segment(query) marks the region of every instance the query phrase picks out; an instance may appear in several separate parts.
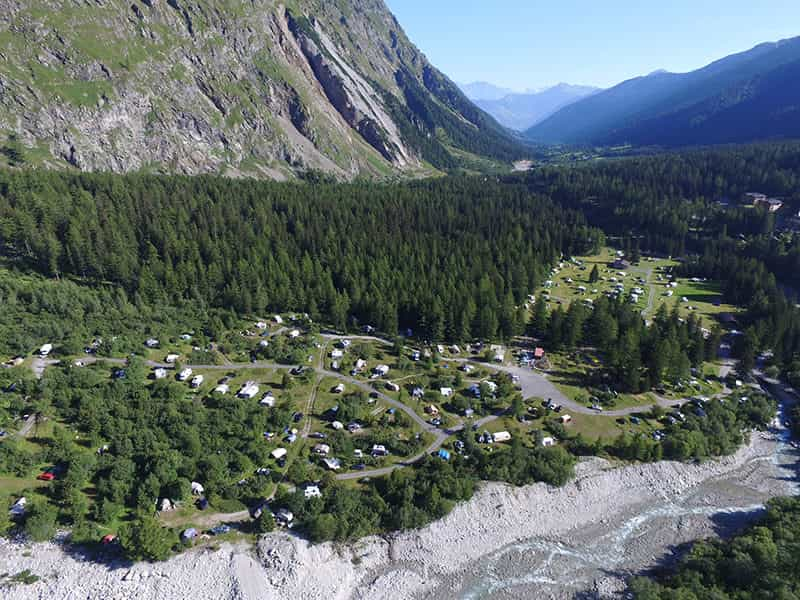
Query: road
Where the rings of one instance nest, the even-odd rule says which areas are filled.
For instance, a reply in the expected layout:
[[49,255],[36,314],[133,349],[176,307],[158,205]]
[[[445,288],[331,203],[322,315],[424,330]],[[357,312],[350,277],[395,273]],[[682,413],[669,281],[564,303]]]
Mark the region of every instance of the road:
[[[324,369],[323,362],[327,347],[327,341],[321,349],[319,358],[315,364],[316,384],[313,389],[306,407],[306,415],[312,414],[316,394],[324,377],[337,379],[368,393],[375,394],[386,404],[403,412],[425,432],[433,436],[433,440],[424,451],[396,465],[350,473],[337,474],[336,479],[347,480],[386,475],[399,468],[409,466],[440,449],[447,439],[464,429],[466,424],[460,421],[454,426],[444,430],[431,425],[411,407],[372,387],[371,383],[337,372]],[[502,372],[517,376],[524,398],[538,397],[552,400],[571,413],[603,416],[611,418],[628,416],[650,410],[653,405],[646,405],[599,412],[571,400],[543,375],[531,369],[518,366],[483,363],[470,359],[459,358],[450,360],[459,363],[470,363],[497,372]],[[195,370],[220,371],[234,371],[248,369],[264,369],[287,370],[294,369],[295,365],[285,365],[263,361],[250,363],[235,363],[223,365],[183,365]],[[390,341],[374,336],[350,336],[331,334],[321,334],[324,339],[330,341],[342,339],[371,341],[392,346]],[[119,365],[125,365],[127,360],[91,356],[80,359],[84,365],[101,361]],[[673,400],[657,397],[656,402],[665,409],[682,405],[686,400]],[[148,367],[172,369],[174,365],[149,360],[144,362]],[[473,423],[482,427],[503,415],[489,415]],[[310,423],[308,420],[303,430],[304,437],[310,433]],[[48,361],[49,365],[58,361]]]

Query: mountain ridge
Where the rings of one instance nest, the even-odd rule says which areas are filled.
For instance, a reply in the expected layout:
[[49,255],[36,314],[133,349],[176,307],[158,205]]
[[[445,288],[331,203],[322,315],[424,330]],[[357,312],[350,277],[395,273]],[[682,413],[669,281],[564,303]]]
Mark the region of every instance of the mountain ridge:
[[28,162],[56,168],[126,172],[217,173],[287,179],[320,170],[342,180],[361,176],[385,178],[457,169],[463,156],[509,162],[526,152],[493,119],[478,109],[413,45],[383,1],[263,0],[104,0],[92,6],[67,0],[0,0],[0,137],[22,148]]
[[[747,90],[758,87],[763,95],[771,91],[757,85],[759,81],[770,80],[781,95],[781,83],[769,76],[782,67],[800,59],[800,37],[760,44],[749,50],[725,57],[689,73],[674,73],[659,71],[623,82],[614,87],[567,106],[525,132],[527,138],[538,143],[613,145],[626,143],[674,146],[717,143],[721,140],[743,142],[763,139],[753,127],[744,127],[749,134],[732,135],[719,131],[712,131],[704,124],[705,135],[699,135],[700,129],[694,130],[692,123],[726,122],[723,113],[735,108],[734,98],[745,101]],[[789,114],[794,112],[795,98],[784,94],[785,106],[770,106],[773,116],[785,111]],[[739,110],[739,118],[755,122],[765,116],[756,112],[744,113]],[[759,106],[766,108],[771,102],[750,103],[751,111],[757,111]],[[793,130],[791,118],[786,117],[777,119],[784,123],[788,131]],[[684,139],[676,135],[676,130],[685,131]]]

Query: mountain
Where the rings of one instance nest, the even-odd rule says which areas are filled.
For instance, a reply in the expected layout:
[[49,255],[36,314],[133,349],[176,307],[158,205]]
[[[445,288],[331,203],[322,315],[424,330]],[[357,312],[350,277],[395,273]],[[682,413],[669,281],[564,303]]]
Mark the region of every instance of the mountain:
[[343,180],[365,175],[383,177],[452,169],[478,156],[508,162],[526,152],[490,117],[479,109],[411,43],[383,0],[97,0],[0,0],[0,144],[9,161],[94,171],[216,173],[285,179],[321,170]]
[[742,142],[778,137],[800,137],[800,96],[796,74],[800,68],[800,37],[773,43],[762,44],[748,51],[721,59],[699,70],[682,74],[659,71],[646,76],[630,80],[564,108],[526,132],[526,137],[538,143],[552,143],[609,145],[625,143],[672,146]]
[[474,101],[481,100],[499,100],[515,92],[511,89],[499,87],[487,82],[474,82],[466,84],[459,84],[460,89],[465,93],[467,97]]
[[537,92],[515,93],[508,94],[498,99],[481,99],[467,94],[477,105],[497,120],[501,125],[517,131],[523,131],[542,121],[560,109],[588,96],[597,93],[600,89],[591,87],[572,85],[563,83]]

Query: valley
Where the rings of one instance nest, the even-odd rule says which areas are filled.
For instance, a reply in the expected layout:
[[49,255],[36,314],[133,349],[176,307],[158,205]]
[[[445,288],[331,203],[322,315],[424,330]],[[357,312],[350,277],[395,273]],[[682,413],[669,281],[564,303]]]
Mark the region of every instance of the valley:
[[800,18],[792,2],[765,11],[731,0],[723,12],[700,4],[635,6],[395,0],[0,0],[0,598],[285,599],[463,599],[550,598],[562,600],[788,599],[800,596],[797,542],[800,536],[800,153],[800,38],[785,27]]

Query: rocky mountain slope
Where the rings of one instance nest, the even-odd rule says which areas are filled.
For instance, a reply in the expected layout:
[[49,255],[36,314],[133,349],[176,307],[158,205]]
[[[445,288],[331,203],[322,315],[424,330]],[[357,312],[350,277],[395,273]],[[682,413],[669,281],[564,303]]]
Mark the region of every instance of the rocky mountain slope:
[[449,169],[487,158],[508,163],[526,152],[494,121],[476,107],[412,45],[382,0],[33,0],[0,0],[0,142],[6,161],[90,170],[196,173],[219,173],[284,179],[322,170],[341,179],[363,176],[384,177]]
[[662,71],[628,81],[566,107],[526,132],[527,138],[540,143],[592,144],[607,145],[622,144],[676,146],[751,141],[779,137],[795,137],[800,135],[800,97],[797,74],[800,69],[800,37],[774,43],[762,44],[748,51],[724,58],[696,71],[681,74]]

